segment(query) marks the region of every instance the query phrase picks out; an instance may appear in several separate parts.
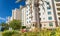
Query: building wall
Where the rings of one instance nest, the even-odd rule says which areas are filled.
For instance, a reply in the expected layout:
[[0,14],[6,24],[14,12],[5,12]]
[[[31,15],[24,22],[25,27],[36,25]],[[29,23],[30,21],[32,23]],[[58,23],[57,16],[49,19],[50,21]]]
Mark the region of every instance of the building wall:
[[20,17],[21,19],[20,14],[20,10],[16,8],[13,10],[12,11],[12,18],[17,20],[21,20]]
[[26,17],[27,7],[21,7],[21,9],[20,9],[22,13],[22,26],[26,26],[27,22],[26,24],[27,20],[26,22]]
[[[27,9],[26,16],[27,20],[26,18],[26,24],[27,24],[32,27],[33,26],[37,25],[38,27],[45,28],[55,28],[59,25],[57,24],[60,24],[59,19],[60,21],[60,16],[59,17],[58,13],[60,14],[59,12],[60,12],[60,11],[59,11],[57,11],[60,10],[60,5],[57,7],[56,4],[57,3],[57,4],[60,3],[60,2],[57,2],[55,0],[51,1],[53,0],[26,0],[26,5]],[[56,9],[58,8],[58,10]],[[58,0],[58,1],[59,1],[60,0]],[[55,6],[55,7],[54,8],[54,6]],[[29,23],[29,21],[30,21],[30,22]]]
[[58,26],[60,26],[60,0],[54,0],[55,8],[57,18]]
[[[52,3],[51,2],[53,1],[49,0],[44,0],[46,1],[40,1],[40,3],[41,3],[39,7],[40,9],[40,13],[41,15],[40,16],[41,20],[42,28],[44,27],[48,28],[46,27],[50,28],[53,27],[51,28],[55,28],[56,27],[55,22],[54,16]],[[48,25],[51,23],[53,26]],[[43,3],[44,3],[44,4],[43,5]],[[42,4],[42,5],[41,6],[41,4]]]

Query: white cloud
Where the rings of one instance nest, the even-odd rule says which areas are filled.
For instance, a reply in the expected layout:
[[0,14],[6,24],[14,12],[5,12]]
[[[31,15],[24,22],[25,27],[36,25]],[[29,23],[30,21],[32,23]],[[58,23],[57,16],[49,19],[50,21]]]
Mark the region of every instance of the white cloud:
[[0,20],[7,20],[4,18],[0,17]]
[[22,0],[18,0],[14,3],[17,3],[21,1]]

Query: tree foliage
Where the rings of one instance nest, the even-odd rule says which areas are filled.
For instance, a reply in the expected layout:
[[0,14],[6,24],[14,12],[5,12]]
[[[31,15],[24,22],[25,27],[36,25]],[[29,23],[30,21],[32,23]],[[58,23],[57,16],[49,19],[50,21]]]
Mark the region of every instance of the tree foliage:
[[17,30],[15,29],[20,29],[21,27],[21,21],[19,20],[14,20],[9,23],[9,24],[12,29]]
[[2,22],[0,25],[0,27],[1,25],[3,29],[4,27],[4,30],[8,30],[9,29],[9,25],[6,23]]

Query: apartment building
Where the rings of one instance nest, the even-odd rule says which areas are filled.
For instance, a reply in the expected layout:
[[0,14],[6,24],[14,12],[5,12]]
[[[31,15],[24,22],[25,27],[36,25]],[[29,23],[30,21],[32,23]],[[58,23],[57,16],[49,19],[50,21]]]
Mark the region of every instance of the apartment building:
[[42,28],[50,28],[48,29],[52,28],[55,28],[57,24],[56,24],[55,20],[56,22],[55,18],[55,14],[53,10],[53,6],[51,5],[53,5],[52,0],[43,0],[39,1],[40,5],[39,3],[40,12],[39,10],[40,16],[41,21],[40,21],[42,25]]
[[60,0],[51,0],[55,3],[54,4],[55,9],[54,9],[56,13],[56,17],[58,26],[60,26]]
[[8,16],[6,22],[7,23],[9,24],[10,20],[10,18],[12,17]]
[[8,23],[14,19],[17,20],[21,20],[21,14],[20,9],[15,8],[15,9],[12,10],[12,16],[10,17],[11,16],[7,17],[7,19],[6,23]]
[[20,6],[21,15],[22,21],[22,26],[26,26],[26,16],[27,8],[24,6]]
[[12,18],[17,20],[21,20],[20,17],[21,19],[20,14],[20,9],[14,8],[16,9],[12,10]]
[[[26,17],[24,17],[25,18],[25,21],[24,22],[27,22],[25,23],[27,27],[29,25],[29,27],[32,27],[35,26],[35,27],[39,27],[43,29],[43,28],[48,28],[49,29],[55,28],[58,27],[60,25],[60,0],[26,0],[26,6],[25,7],[23,7],[23,9],[22,9],[25,14],[24,14]],[[25,10],[24,10],[25,9]]]

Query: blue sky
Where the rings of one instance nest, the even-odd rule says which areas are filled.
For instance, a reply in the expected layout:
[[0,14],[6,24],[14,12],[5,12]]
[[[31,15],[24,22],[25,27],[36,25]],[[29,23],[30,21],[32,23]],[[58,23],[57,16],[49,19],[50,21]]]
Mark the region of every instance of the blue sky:
[[19,8],[21,4],[23,7],[25,5],[25,1],[19,2],[20,3],[15,3],[16,0],[0,0],[0,23],[3,22],[7,21],[6,20],[6,16],[7,17],[12,15],[12,9],[17,8]]

